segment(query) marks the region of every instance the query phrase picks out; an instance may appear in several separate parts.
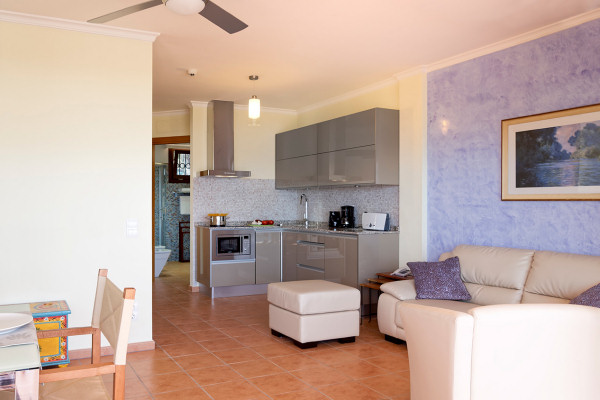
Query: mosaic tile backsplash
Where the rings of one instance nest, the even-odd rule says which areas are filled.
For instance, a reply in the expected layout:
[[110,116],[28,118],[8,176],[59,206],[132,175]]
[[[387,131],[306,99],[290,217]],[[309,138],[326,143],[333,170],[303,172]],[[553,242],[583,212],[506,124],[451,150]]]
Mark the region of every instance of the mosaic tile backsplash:
[[296,190],[275,190],[275,180],[269,179],[228,179],[209,177],[195,177],[194,182],[193,204],[194,214],[194,223],[208,223],[207,213],[228,213],[228,221],[250,221],[256,219],[270,219],[276,221],[302,220],[305,205],[300,205],[300,194],[305,193],[309,200],[309,221],[328,222],[328,211],[339,211],[342,205],[351,205],[355,207],[355,216],[357,226],[361,223],[360,214],[366,211],[373,212],[386,212],[390,214],[390,223],[393,227],[398,225],[399,213],[399,191],[397,186],[387,186],[327,188]]
[[[175,183],[168,183],[168,176],[162,172],[166,169],[166,166],[155,166],[155,230],[155,244],[159,245],[160,241],[159,234],[159,212],[158,208],[159,200],[159,179],[162,179],[164,191],[163,196],[163,212],[164,220],[163,245],[171,251],[168,261],[179,261],[179,222],[190,222],[190,216],[180,214],[179,200],[180,196],[179,191],[183,188],[190,188],[189,184]],[[190,256],[190,237],[188,233],[183,237],[184,249],[184,260],[189,260]]]

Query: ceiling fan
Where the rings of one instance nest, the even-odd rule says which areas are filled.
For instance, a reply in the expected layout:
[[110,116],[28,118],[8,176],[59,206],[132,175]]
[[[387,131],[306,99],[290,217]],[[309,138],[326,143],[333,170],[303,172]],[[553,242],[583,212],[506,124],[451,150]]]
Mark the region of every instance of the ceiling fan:
[[140,11],[163,4],[172,11],[184,15],[188,15],[198,13],[213,23],[229,33],[232,34],[245,29],[248,25],[209,0],[151,0],[116,11],[87,21],[93,23],[103,23]]

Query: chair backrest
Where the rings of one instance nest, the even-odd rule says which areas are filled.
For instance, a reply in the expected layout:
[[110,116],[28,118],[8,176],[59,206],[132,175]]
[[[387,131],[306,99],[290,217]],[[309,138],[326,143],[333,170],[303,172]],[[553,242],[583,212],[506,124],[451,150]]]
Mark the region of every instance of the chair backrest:
[[126,288],[122,291],[111,281],[107,277],[108,270],[104,269],[99,270],[95,302],[91,325],[95,328],[99,328],[110,344],[114,352],[114,361],[116,365],[125,365],[128,341],[135,295],[135,288]]

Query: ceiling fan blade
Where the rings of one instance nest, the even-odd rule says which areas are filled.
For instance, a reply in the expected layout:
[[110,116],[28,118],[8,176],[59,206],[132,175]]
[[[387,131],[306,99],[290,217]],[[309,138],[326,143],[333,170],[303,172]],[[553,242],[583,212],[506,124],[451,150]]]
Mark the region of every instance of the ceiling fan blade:
[[130,14],[163,4],[163,0],[151,0],[145,2],[116,11],[87,21],[91,23],[102,23],[110,21]]
[[205,0],[205,6],[203,10],[199,12],[199,14],[229,33],[232,34],[244,29],[249,26],[209,0]]

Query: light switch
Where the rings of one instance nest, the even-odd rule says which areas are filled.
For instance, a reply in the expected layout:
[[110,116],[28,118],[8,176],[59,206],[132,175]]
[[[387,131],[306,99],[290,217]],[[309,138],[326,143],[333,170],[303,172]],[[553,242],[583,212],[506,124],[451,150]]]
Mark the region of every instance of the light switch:
[[136,219],[127,219],[126,222],[126,236],[129,237],[134,237],[138,236],[138,220]]

